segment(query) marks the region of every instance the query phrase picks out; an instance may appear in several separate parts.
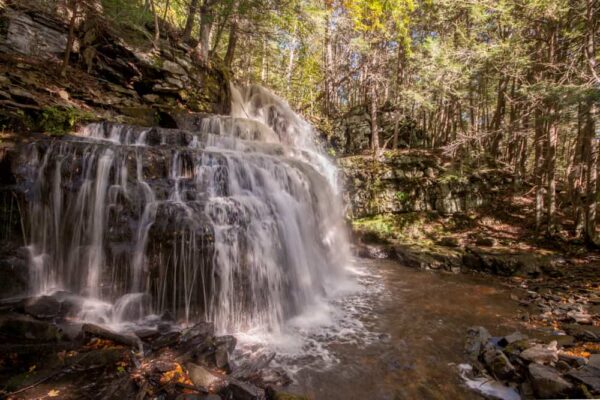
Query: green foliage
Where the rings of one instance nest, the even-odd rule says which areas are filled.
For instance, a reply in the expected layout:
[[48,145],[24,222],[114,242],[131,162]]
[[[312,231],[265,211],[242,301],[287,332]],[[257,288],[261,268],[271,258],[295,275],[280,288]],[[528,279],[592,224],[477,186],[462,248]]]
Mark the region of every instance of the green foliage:
[[37,124],[37,128],[43,132],[56,136],[60,136],[65,134],[71,132],[77,123],[93,119],[92,115],[73,107],[66,107],[62,108],[56,107],[48,107],[42,111],[41,115]]
[[397,191],[394,196],[397,201],[401,203],[403,203],[407,201],[409,197],[409,195],[405,192],[401,191]]
[[416,6],[414,0],[344,0],[344,4],[354,24],[356,30],[371,36],[376,36],[382,38],[387,38],[395,40],[408,48],[410,41],[409,29],[410,25],[410,14],[414,11]]
[[144,7],[144,3],[143,0],[130,0],[126,1],[118,0],[102,0],[102,6],[104,11],[107,16],[120,25],[123,26],[131,25],[142,26],[147,23],[150,23],[154,20],[150,10]]

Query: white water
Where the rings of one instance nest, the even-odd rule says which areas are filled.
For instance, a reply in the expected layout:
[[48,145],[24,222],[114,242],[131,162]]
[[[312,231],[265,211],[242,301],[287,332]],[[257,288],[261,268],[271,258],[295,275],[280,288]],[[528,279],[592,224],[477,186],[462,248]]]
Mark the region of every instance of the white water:
[[335,168],[317,144],[312,127],[292,111],[285,102],[264,89],[256,86],[242,89],[232,88],[232,116],[188,117],[181,120],[187,130],[147,129],[115,124],[91,124],[76,135],[57,142],[42,142],[32,145],[27,166],[31,182],[29,224],[32,284],[34,294],[64,290],[84,298],[77,317],[118,327],[169,311],[184,323],[204,319],[214,321],[218,332],[235,332],[261,338],[289,338],[289,331],[306,331],[309,326],[322,326],[336,322],[338,310],[331,305],[331,300],[353,288],[346,269],[350,261]]

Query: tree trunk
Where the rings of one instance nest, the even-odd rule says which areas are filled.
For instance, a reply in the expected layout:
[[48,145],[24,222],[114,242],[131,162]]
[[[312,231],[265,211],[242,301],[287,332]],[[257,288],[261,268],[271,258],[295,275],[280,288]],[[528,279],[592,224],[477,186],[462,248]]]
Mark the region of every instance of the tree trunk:
[[288,93],[291,87],[292,76],[294,64],[296,45],[296,41],[295,37],[297,28],[297,23],[295,23],[294,26],[291,40],[290,45],[290,50],[289,54],[287,70],[286,79],[286,89]]
[[77,17],[78,9],[78,0],[71,0],[69,5],[72,13],[69,23],[69,30],[67,43],[64,56],[63,61],[60,72],[61,76],[65,77],[67,68],[69,64],[69,61],[75,39],[75,26]]
[[198,8],[198,4],[199,0],[191,0],[184,30],[182,34],[182,40],[186,43],[191,37],[191,35],[194,25]]
[[239,1],[234,1],[233,5],[232,14],[230,25],[230,29],[226,54],[224,59],[224,63],[226,67],[230,69],[232,65],[235,53],[236,45],[237,45],[239,17],[238,13]]
[[158,46],[160,38],[160,27],[158,14],[155,5],[155,0],[149,0],[151,9],[154,19],[154,31],[155,29],[154,35],[153,44],[156,48]]
[[377,63],[376,50],[371,55],[370,69],[368,72],[368,76],[367,83],[369,86],[368,90],[370,103],[371,133],[371,148],[375,157],[378,155],[379,147],[379,137],[377,116],[378,112],[378,95],[376,73]]
[[198,59],[204,63],[208,63],[209,59],[210,40],[213,24],[214,17],[212,8],[214,4],[214,0],[205,0],[200,10],[201,15],[200,22],[200,38],[195,51]]
[[536,199],[535,204],[535,222],[536,230],[540,230],[542,222],[544,199],[543,170],[544,142],[542,113],[539,107],[535,111],[535,167],[534,165],[535,195]]
[[261,83],[265,83],[267,79],[267,39],[263,38],[262,44],[261,61]]
[[547,130],[547,142],[546,165],[546,182],[547,190],[546,194],[547,228],[547,233],[551,236],[555,234],[557,230],[556,225],[556,220],[555,216],[556,212],[556,180],[555,176],[556,168],[556,154],[558,139],[559,122],[558,105],[554,105],[551,110],[551,120],[550,125]]
[[325,111],[326,115],[331,115],[332,109],[331,105],[332,85],[332,61],[333,55],[331,39],[330,14],[330,10],[328,10],[326,15],[325,26],[325,84],[325,94],[324,98],[325,100]]
[[597,208],[598,182],[598,175],[597,168],[599,155],[598,154],[599,149],[594,140],[595,131],[594,110],[594,100],[590,98],[586,102],[584,113],[585,123],[583,128],[584,132],[582,162],[584,170],[583,172],[585,188],[584,209],[584,239],[591,244],[595,244],[597,239],[596,235],[597,217],[596,213]]

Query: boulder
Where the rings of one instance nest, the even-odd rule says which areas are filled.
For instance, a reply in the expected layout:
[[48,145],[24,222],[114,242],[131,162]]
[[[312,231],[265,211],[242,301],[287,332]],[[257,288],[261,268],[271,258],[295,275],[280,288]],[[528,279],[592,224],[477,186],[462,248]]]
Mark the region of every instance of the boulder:
[[357,253],[359,257],[371,259],[384,259],[391,258],[393,251],[389,246],[384,245],[364,244],[360,244],[357,249]]
[[199,322],[190,328],[184,330],[181,335],[181,340],[185,342],[193,338],[197,338],[199,337],[204,338],[215,335],[215,325],[211,322],[206,322],[202,321],[204,322]]
[[600,342],[600,326],[589,325],[571,324],[566,324],[568,325],[563,325],[563,329],[570,335],[582,341]]
[[542,364],[547,364],[558,361],[558,354],[557,343],[558,342],[554,341],[546,346],[538,344],[525,350],[520,353],[520,357],[525,360],[535,363]]
[[224,369],[229,369],[229,364],[230,362],[229,357],[229,353],[225,345],[220,345],[215,351],[215,364],[217,368]]
[[22,340],[23,338],[43,342],[52,342],[61,340],[63,336],[62,331],[55,325],[49,322],[36,320],[26,316],[16,316],[12,317],[6,317],[4,320],[0,321],[0,335],[10,338],[18,339]]
[[515,368],[509,360],[504,353],[491,344],[488,344],[485,349],[483,353],[483,359],[486,366],[493,376],[499,379],[504,380],[508,380],[514,376],[516,371]]
[[465,351],[471,359],[477,359],[479,355],[487,343],[491,338],[491,336],[485,327],[478,326],[469,328],[467,332],[467,339],[465,345]]
[[586,385],[595,392],[600,392],[600,368],[591,365],[587,365],[582,368],[577,370],[573,370],[566,375]]
[[498,344],[501,346],[505,347],[510,344],[515,343],[515,342],[527,339],[527,336],[517,331],[505,336],[501,339],[500,340]]
[[54,297],[50,296],[42,296],[34,298],[28,299],[25,303],[24,308],[24,312],[36,318],[43,319],[51,319],[56,317],[60,312],[61,308],[61,304]]
[[214,341],[215,347],[219,347],[224,346],[225,350],[226,348],[229,353],[232,353],[236,347],[237,341],[235,337],[230,335],[226,335],[224,336],[216,337]]
[[166,347],[172,346],[178,344],[180,340],[181,333],[176,331],[171,332],[166,332],[162,334],[151,342],[151,346],[153,350],[157,350]]
[[226,389],[226,393],[234,399],[237,400],[266,400],[265,391],[251,384],[239,381],[235,379],[231,379]]
[[554,369],[550,367],[534,363],[531,363],[528,368],[529,376],[532,386],[537,397],[544,399],[563,398],[567,396],[573,388],[571,383],[567,381]]
[[223,384],[223,378],[214,374],[206,368],[202,366],[192,363],[188,363],[186,366],[190,379],[197,388],[207,390],[219,387]]
[[579,368],[588,364],[588,359],[560,351],[559,350],[558,356],[559,354],[559,360],[563,361],[569,365],[570,366],[575,368]]

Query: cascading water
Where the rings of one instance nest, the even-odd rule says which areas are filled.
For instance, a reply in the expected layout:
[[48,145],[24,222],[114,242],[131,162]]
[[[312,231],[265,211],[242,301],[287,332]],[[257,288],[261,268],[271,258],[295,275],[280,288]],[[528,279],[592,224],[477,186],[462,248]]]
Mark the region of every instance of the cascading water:
[[286,103],[261,87],[253,86],[239,90],[232,87],[232,116],[187,115],[177,119],[181,129],[144,128],[107,123],[91,124],[75,135],[56,141],[42,140],[31,145],[21,174],[31,186],[28,195],[28,227],[32,290],[37,293],[62,290],[87,297],[78,317],[104,323],[134,321],[150,314],[168,311],[181,320],[205,319],[214,321],[219,332],[242,331],[261,326],[275,332],[281,329],[285,321],[331,295],[345,278],[344,266],[350,260],[335,179],[335,168],[319,148],[311,126],[292,111]]

